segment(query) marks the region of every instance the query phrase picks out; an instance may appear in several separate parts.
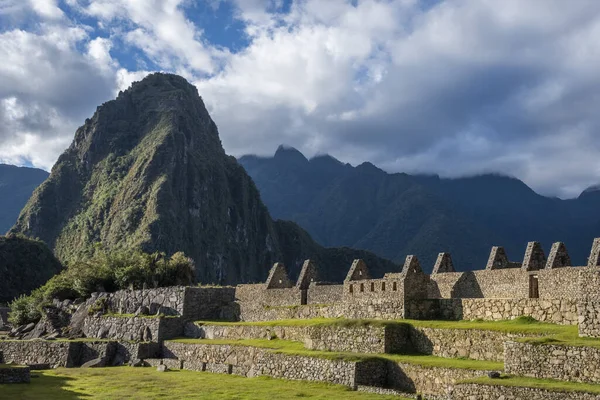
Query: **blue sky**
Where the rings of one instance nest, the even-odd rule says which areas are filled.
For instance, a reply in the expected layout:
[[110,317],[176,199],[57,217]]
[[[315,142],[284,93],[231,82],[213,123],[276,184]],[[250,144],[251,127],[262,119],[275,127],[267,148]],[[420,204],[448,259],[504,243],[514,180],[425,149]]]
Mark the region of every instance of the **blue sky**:
[[435,173],[449,177],[495,172],[516,176],[543,194],[574,198],[586,187],[600,182],[600,73],[600,1],[589,0],[341,0],[0,0],[0,139],[0,162],[49,168],[70,143],[77,128],[101,104],[153,70],[178,73],[196,85],[219,129],[226,152],[238,156],[251,153],[269,156],[281,143],[296,147],[308,156],[327,152],[343,161],[357,164],[368,160],[390,172]]

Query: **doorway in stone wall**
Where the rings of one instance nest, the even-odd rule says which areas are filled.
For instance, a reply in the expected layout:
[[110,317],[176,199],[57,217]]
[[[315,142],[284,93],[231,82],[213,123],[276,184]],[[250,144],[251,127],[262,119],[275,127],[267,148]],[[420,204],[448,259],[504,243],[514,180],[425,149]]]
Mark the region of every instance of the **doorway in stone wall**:
[[539,296],[538,275],[530,275],[529,278],[529,298],[539,298]]

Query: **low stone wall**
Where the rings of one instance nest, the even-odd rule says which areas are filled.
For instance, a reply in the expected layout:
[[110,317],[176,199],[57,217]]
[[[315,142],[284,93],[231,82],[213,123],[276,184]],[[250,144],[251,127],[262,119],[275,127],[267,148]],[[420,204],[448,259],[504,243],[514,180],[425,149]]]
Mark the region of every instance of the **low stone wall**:
[[537,345],[514,342],[505,342],[505,372],[512,374],[540,378],[548,378],[581,382],[600,383],[600,349],[589,347],[582,347],[551,345]]
[[84,319],[83,332],[86,337],[93,338],[122,340],[143,341],[148,342],[152,341],[159,342],[163,340],[178,337],[183,334],[183,323],[179,317],[157,317],[95,316],[89,316]]
[[396,353],[409,350],[408,335],[408,326],[404,325],[378,326],[304,326],[274,326],[240,325],[206,325],[187,323],[184,331],[185,337],[212,339],[228,339],[232,340],[276,338],[303,342],[307,349],[333,351],[365,353]]
[[306,348],[316,350],[336,351],[362,353],[395,353],[408,350],[407,335],[408,327],[400,325],[396,326],[371,326],[349,327],[333,326],[325,327],[308,327],[307,331],[307,335],[304,342]]
[[491,371],[486,371],[462,369],[433,367],[427,367],[404,363],[395,363],[389,362],[388,367],[387,386],[404,392],[413,393],[421,393],[427,395],[439,396],[447,394],[449,388],[458,381],[486,375]]
[[589,301],[587,300],[578,302],[578,323],[579,336],[586,337],[600,337],[600,303],[596,301]]
[[183,362],[184,369],[225,373],[241,375],[250,377],[263,375],[272,377],[297,380],[320,381],[354,387],[358,385],[365,385],[374,386],[383,384],[385,377],[385,363],[368,361],[364,362],[337,360],[280,354],[264,349],[240,346],[178,343],[166,341],[163,345],[165,356],[178,359]]
[[489,400],[493,399],[520,400],[596,400],[600,399],[600,395],[581,392],[557,392],[540,389],[523,387],[498,386],[474,384],[460,384],[455,385],[449,398],[452,400]]
[[547,322],[568,325],[576,325],[578,322],[577,305],[577,301],[573,299],[552,300],[538,299],[524,299],[461,299],[459,307],[455,312],[455,319],[473,320],[477,319],[490,320],[502,320],[513,319],[520,316],[530,316],[541,322]]
[[160,346],[156,343],[138,343],[103,341],[57,341],[35,340],[10,340],[8,341],[0,341],[0,363],[11,362],[19,364],[28,365],[38,368],[69,367],[78,367],[88,361],[104,357],[106,365],[122,365],[132,360],[156,357],[160,354]]
[[0,341],[0,362],[4,363],[13,362],[17,364],[35,366],[40,368],[67,367],[73,366],[77,360],[79,355],[75,350],[72,342],[54,341],[41,341],[36,340],[26,341],[9,340],[7,341]]
[[16,366],[0,365],[0,384],[21,383],[30,383],[30,368],[26,366]]
[[340,303],[328,305],[306,305],[287,307],[257,307],[246,304],[240,304],[240,313],[239,317],[241,321],[265,321],[287,319],[337,318],[360,319],[381,319],[388,320],[404,318],[404,305],[403,301],[396,302],[372,303],[366,301],[360,304],[346,303]]
[[410,333],[410,341],[415,351],[424,354],[429,354],[441,357],[450,358],[468,358],[477,360],[498,361],[504,361],[504,341],[526,336],[522,334],[507,333],[485,330],[480,330],[468,329],[464,330],[458,329],[442,329],[411,327],[409,331]]

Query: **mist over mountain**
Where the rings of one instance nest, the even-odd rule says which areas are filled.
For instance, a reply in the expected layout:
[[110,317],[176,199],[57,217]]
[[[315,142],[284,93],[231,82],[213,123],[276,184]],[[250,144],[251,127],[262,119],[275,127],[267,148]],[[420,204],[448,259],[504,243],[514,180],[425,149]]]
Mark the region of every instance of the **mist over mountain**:
[[366,252],[347,249],[325,249],[315,243],[306,232],[293,223],[272,220],[252,180],[234,158],[225,154],[220,141],[217,129],[195,87],[179,76],[155,73],[134,84],[115,99],[104,104],[77,131],[70,147],[60,156],[49,177],[35,192],[22,211],[11,232],[39,238],[45,242],[62,263],[90,257],[97,242],[109,249],[140,249],[147,252],[161,251],[171,254],[181,250],[195,261],[199,281],[231,284],[264,280],[272,262],[284,261],[293,276],[297,275],[303,259],[311,257],[324,268],[324,279],[341,280],[354,258],[365,258],[376,273],[398,269],[394,264]]
[[281,146],[273,157],[242,156],[239,160],[255,182],[265,203],[274,217],[293,220],[304,228],[320,243],[326,246],[349,246],[372,251],[381,256],[399,262],[408,254],[417,254],[427,270],[431,269],[438,252],[450,251],[459,270],[482,269],[485,265],[492,245],[504,246],[512,260],[521,261],[528,241],[541,241],[547,253],[554,241],[565,241],[574,263],[582,266],[586,261],[593,238],[599,236],[600,218],[600,190],[587,189],[578,199],[564,200],[540,196],[519,179],[492,174],[453,179],[442,179],[437,176],[411,175],[401,173],[389,174],[368,162],[355,167],[343,163],[328,155],[317,156],[309,160],[296,149]]
[[0,164],[0,235],[8,231],[15,222],[21,210],[31,195],[35,188],[41,184],[49,175],[46,171],[40,169],[23,167],[17,167],[12,165]]

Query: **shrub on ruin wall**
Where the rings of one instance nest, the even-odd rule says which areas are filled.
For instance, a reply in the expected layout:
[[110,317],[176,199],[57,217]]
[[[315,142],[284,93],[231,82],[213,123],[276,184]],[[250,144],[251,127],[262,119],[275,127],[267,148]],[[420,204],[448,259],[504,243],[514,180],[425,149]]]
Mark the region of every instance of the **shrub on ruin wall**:
[[140,289],[144,287],[160,287],[178,285],[190,285],[195,280],[193,261],[180,252],[168,257],[163,253],[126,252],[122,251],[107,252],[98,246],[93,257],[89,260],[70,263],[64,271],[53,277],[41,287],[35,290],[28,296],[22,296],[16,299],[10,304],[11,310],[9,321],[14,325],[20,325],[31,322],[37,322],[41,317],[42,307],[50,303],[52,299],[56,298],[60,300],[82,298],[88,298],[93,292],[102,291],[110,292],[129,288]]

